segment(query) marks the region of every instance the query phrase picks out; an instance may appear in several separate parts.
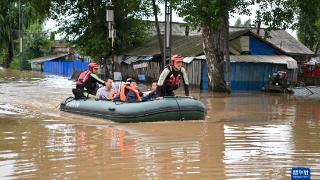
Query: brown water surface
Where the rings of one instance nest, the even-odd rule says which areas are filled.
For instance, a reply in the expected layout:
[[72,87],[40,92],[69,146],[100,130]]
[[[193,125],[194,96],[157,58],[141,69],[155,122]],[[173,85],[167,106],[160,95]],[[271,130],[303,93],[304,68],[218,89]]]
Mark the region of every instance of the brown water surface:
[[291,167],[307,167],[311,168],[312,179],[320,179],[320,109],[320,99],[304,99],[282,94],[273,94],[234,92],[230,96],[196,91],[192,91],[192,95],[204,102],[208,108],[207,120],[201,121],[187,121],[123,124],[113,123],[112,121],[60,112],[58,106],[61,101],[71,95],[71,89],[75,84],[65,78],[37,73],[0,70],[0,179],[21,179],[25,178],[38,179],[169,179],[177,178],[186,179],[290,179]]

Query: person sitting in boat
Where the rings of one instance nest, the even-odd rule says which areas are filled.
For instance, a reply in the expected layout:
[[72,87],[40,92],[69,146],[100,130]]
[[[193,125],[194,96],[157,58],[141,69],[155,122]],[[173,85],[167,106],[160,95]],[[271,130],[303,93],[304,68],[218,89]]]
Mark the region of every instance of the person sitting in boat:
[[141,98],[143,94],[137,87],[137,82],[135,80],[131,79],[127,81],[126,84],[122,85],[120,91],[120,97],[119,95],[120,101],[125,102],[131,102],[129,103],[136,102],[140,102],[142,100]]
[[85,92],[87,92],[89,94],[96,95],[97,86],[97,82],[98,83],[102,85],[105,86],[107,83],[99,78],[97,75],[98,69],[99,69],[99,65],[96,63],[90,63],[88,66],[88,70],[85,71],[81,73],[77,81],[76,82],[76,88],[72,90],[74,94],[76,99],[78,99],[85,98],[84,93]]
[[170,96],[174,96],[174,92],[173,91],[179,88],[180,84],[180,80],[182,79],[184,84],[185,95],[189,97],[189,83],[186,71],[184,67],[182,67],[183,57],[179,55],[173,55],[171,58],[171,64],[167,65],[160,75],[157,85],[157,96],[159,97]]
[[158,82],[153,82],[151,86],[151,91],[147,93],[147,94],[142,97],[142,101],[146,101],[155,100],[156,98],[157,83]]
[[117,92],[116,90],[112,88],[113,84],[113,80],[110,78],[108,78],[106,82],[106,85],[101,87],[97,90],[96,96],[96,100],[113,100]]

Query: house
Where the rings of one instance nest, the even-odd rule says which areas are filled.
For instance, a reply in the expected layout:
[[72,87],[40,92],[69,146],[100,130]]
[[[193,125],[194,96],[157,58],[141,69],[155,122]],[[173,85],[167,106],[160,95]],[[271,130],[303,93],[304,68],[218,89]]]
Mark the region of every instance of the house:
[[79,60],[75,55],[75,47],[73,46],[69,47],[64,41],[55,41],[55,43],[52,47],[51,49],[52,51],[50,55],[48,55],[28,60],[31,64],[31,69],[34,71],[40,71],[46,73],[60,75],[64,76],[69,77],[76,71],[82,71],[86,69],[90,60]]
[[[230,27],[229,32],[229,51],[231,55],[231,86],[232,90],[259,90],[262,86],[268,82],[269,74],[282,70],[289,72],[289,80],[296,82],[298,74],[298,64],[314,56],[314,53],[294,38],[284,30],[276,30],[270,32],[270,37],[266,39],[256,33],[256,29],[250,29]],[[172,49],[172,54],[179,54],[184,56],[184,65],[187,70],[191,85],[200,86],[203,90],[208,88],[207,66],[206,59],[203,52],[202,37],[199,31],[187,32],[187,28],[186,24],[180,23],[173,24]],[[155,36],[151,41],[126,53],[122,62],[118,70],[122,72],[125,76],[129,76],[136,77],[136,75],[145,73],[146,79],[150,79],[157,80],[162,69],[161,65],[160,50],[157,37]],[[161,33],[163,31],[163,24],[160,24]],[[259,32],[264,35],[264,28]],[[148,57],[145,62],[142,57]]]

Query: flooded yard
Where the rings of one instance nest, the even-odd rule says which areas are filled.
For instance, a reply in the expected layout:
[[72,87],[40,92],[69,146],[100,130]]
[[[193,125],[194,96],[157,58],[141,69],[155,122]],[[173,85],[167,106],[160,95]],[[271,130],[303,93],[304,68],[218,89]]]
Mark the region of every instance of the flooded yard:
[[38,73],[11,71],[0,69],[0,179],[20,179],[24,178],[39,179],[169,179],[177,178],[188,179],[290,179],[292,167],[307,167],[311,169],[311,179],[320,179],[320,100],[316,98],[306,98],[283,94],[269,94],[257,92],[234,92],[230,95],[208,93],[195,90],[191,91],[192,96],[204,102],[208,109],[207,120],[197,121],[186,121],[120,124],[107,120],[71,114],[59,111],[59,103],[67,97],[72,96],[71,89],[75,84],[66,78]]

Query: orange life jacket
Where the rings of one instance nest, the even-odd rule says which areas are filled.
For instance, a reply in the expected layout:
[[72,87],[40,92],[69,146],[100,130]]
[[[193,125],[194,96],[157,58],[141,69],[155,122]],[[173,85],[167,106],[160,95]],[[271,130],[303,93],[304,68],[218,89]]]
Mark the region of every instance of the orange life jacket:
[[79,77],[77,81],[76,80],[76,85],[84,85],[85,82],[88,78],[91,73],[91,71],[89,70],[85,70],[87,71],[82,72]]
[[120,101],[125,102],[126,100],[126,90],[128,90],[134,93],[137,100],[140,100],[141,98],[139,94],[139,91],[138,90],[131,87],[127,85],[122,85],[120,89]]

